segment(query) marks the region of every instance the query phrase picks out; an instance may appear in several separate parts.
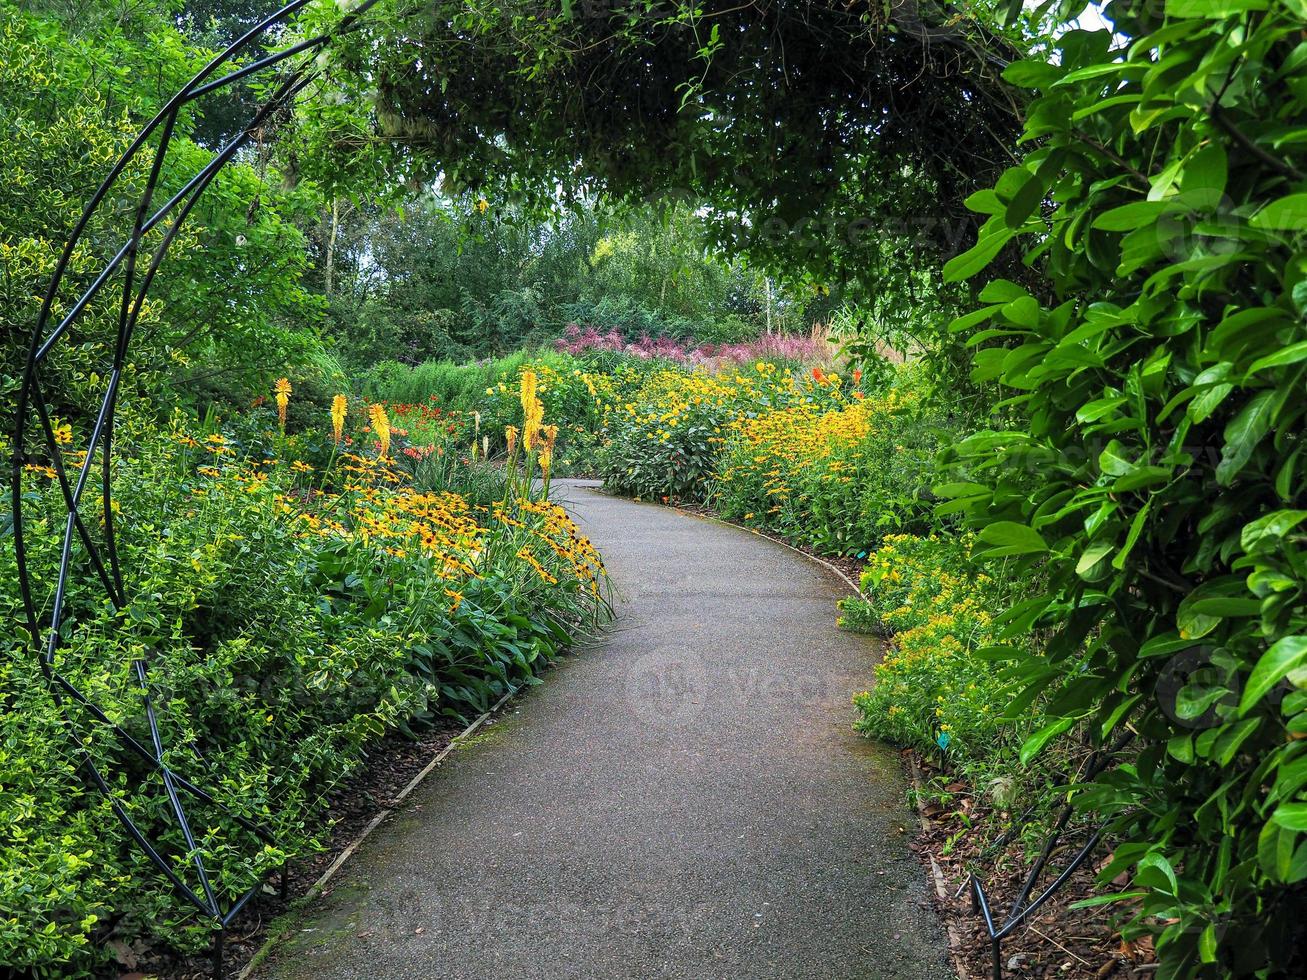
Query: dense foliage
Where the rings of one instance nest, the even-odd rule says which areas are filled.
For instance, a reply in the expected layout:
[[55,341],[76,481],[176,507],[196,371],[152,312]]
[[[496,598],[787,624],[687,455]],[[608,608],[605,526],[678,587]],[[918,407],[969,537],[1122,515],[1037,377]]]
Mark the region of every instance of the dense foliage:
[[[413,731],[447,716],[460,720],[485,710],[504,693],[537,681],[541,670],[606,611],[602,562],[559,507],[530,494],[529,481],[477,480],[475,432],[461,424],[411,422],[362,405],[331,420],[323,412],[310,430],[284,435],[267,409],[233,418],[219,428],[193,429],[179,416],[163,431],[146,422],[125,427],[115,500],[134,519],[119,545],[132,602],[121,613],[108,609],[93,582],[74,578],[67,602],[78,627],[66,637],[58,669],[139,739],[147,742],[133,670],[144,662],[171,764],[271,831],[277,846],[265,846],[215,808],[195,808],[198,842],[220,894],[234,898],[287,858],[312,851],[323,838],[326,794],[362,762],[367,746],[389,730]],[[6,709],[0,728],[0,963],[51,977],[78,973],[149,934],[185,947],[210,941],[211,925],[156,882],[157,874],[79,772],[80,762],[24,645],[13,551],[0,551],[0,600],[11,628],[0,673]],[[188,878],[186,852],[164,795],[108,730],[74,707],[70,720],[125,809]],[[51,583],[62,540],[63,504],[50,469],[30,464],[29,558],[39,582]],[[454,466],[434,470],[426,461],[448,458]]]
[[978,530],[979,555],[1008,556],[1019,575],[1039,569],[1044,585],[1005,616],[1003,637],[1048,630],[1038,656],[1013,648],[1013,674],[1025,687],[1010,714],[1042,695],[1049,722],[1022,750],[1028,759],[1060,733],[1073,731],[1097,745],[1134,733],[1131,755],[1073,797],[1085,808],[1109,815],[1119,842],[1103,881],[1128,871],[1133,885],[1119,896],[1133,932],[1156,931],[1163,976],[1265,975],[1300,954],[1307,869],[1307,573],[1303,533],[1307,510],[1303,436],[1307,418],[1307,139],[1307,54],[1302,3],[1228,3],[1221,0],[1174,0],[1164,6],[1115,2],[1107,10],[1129,43],[1114,51],[1110,33],[1073,31],[1059,39],[1056,59],[1015,63],[1005,77],[1037,91],[1026,122],[1026,159],[968,202],[988,218],[975,248],[948,264],[951,277],[974,276],[1008,240],[1019,239],[1048,281],[1036,294],[999,278],[980,291],[985,306],[954,324],[976,346],[975,377],[1002,386],[1007,427],[976,434],[956,446],[957,476],[943,491]]
[[[132,348],[117,495],[134,522],[124,542],[134,599],[122,614],[104,610],[85,581],[69,594],[82,626],[66,645],[67,669],[123,718],[135,716],[129,664],[150,648],[164,722],[184,734],[175,761],[231,773],[226,790],[297,853],[315,845],[322,796],[381,732],[469,713],[536,672],[601,607],[599,566],[562,513],[530,492],[532,475],[583,471],[640,498],[692,501],[821,553],[866,561],[861,596],[843,604],[844,625],[893,634],[873,687],[857,699],[863,732],[941,752],[966,775],[1011,792],[1053,772],[1089,819],[1111,819],[1102,900],[1129,936],[1155,936],[1162,977],[1271,976],[1299,971],[1307,880],[1307,449],[1307,48],[1303,0],[1114,0],[1103,8],[1112,30],[1079,30],[1068,2],[1000,18],[993,5],[780,3],[384,3],[318,62],[319,82],[218,178],[175,245]],[[210,53],[254,21],[230,0],[22,5],[0,0],[0,338],[0,407],[9,403],[44,285],[81,206],[137,127]],[[1,668],[0,889],[0,963],[59,975],[94,963],[105,941],[151,932],[184,945],[194,924],[164,893],[139,887],[148,870],[85,784],[12,628]],[[81,436],[118,311],[106,290],[45,368],[59,431]],[[173,192],[236,131],[260,92],[252,80],[182,115],[161,188]],[[116,247],[149,163],[138,162],[74,259],[72,280],[85,284]],[[203,840],[232,892],[281,859],[213,819]],[[61,522],[45,459],[28,470],[35,558],[48,581]],[[1127,736],[1130,744],[1091,786],[1057,763]],[[349,5],[315,3],[260,51],[335,22]],[[324,420],[348,370],[368,397],[330,433]],[[276,420],[263,400],[276,370],[296,393]],[[129,771],[112,741],[91,744],[119,786]],[[11,549],[0,551],[2,602],[16,604]],[[132,813],[162,827],[160,800],[138,798]],[[849,342],[837,355],[815,322]]]
[[[823,279],[851,279],[895,289],[916,263],[907,243],[951,251],[959,222],[970,223],[958,202],[1000,168],[1017,129],[1021,93],[1000,80],[995,64],[1018,54],[1018,33],[998,31],[984,4],[960,10],[952,5],[805,3],[538,4],[518,2],[473,6],[451,3],[375,7],[368,31],[348,42],[340,61],[360,74],[339,81],[351,93],[373,92],[378,126],[405,149],[399,163],[406,173],[441,173],[456,185],[551,205],[558,190],[574,196],[582,186],[618,198],[712,201],[711,223],[719,240],[783,267],[806,269]],[[331,119],[314,145],[340,144],[359,124]]]
[[350,209],[335,233],[330,289],[332,332],[347,363],[361,369],[383,359],[415,364],[435,359],[457,361],[551,343],[571,324],[618,334],[630,341],[667,338],[721,343],[748,339],[765,330],[803,329],[811,319],[830,316],[827,297],[796,297],[738,261],[729,262],[708,251],[701,220],[684,207],[660,216],[647,209],[621,209],[593,203],[541,221],[514,207],[465,196],[454,202],[427,194],[397,208]]
[[[40,304],[64,241],[114,159],[126,148],[141,120],[198,68],[202,54],[187,46],[148,5],[116,18],[83,17],[69,23],[32,16],[6,0],[0,4],[0,121],[8,137],[0,166],[0,405],[9,406]],[[271,380],[261,365],[310,361],[321,348],[311,328],[320,305],[300,284],[309,259],[294,219],[314,202],[309,191],[290,192],[253,161],[229,165],[207,193],[172,249],[170,262],[142,316],[127,383],[130,390],[154,389],[166,377],[191,396],[202,398],[219,382],[224,390],[247,390]],[[107,289],[95,300],[44,370],[61,410],[84,411],[96,387],[93,375],[105,373],[104,348],[116,329],[119,298]],[[134,202],[122,198],[92,225],[85,247],[74,253],[71,281],[85,286],[121,244]],[[180,121],[173,153],[160,176],[163,192],[173,193],[212,156],[186,137],[194,122],[188,112]],[[130,166],[124,177],[123,193],[144,187],[149,158]],[[61,296],[64,310],[74,297]]]

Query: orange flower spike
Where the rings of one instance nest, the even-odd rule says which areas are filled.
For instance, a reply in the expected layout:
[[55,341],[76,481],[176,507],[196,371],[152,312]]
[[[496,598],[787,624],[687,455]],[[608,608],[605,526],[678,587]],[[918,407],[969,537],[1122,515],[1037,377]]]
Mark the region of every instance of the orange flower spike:
[[331,418],[335,443],[339,443],[342,439],[344,423],[347,417],[348,403],[346,396],[342,394],[338,394],[334,397],[331,409]]
[[284,435],[286,423],[289,398],[292,392],[292,386],[287,377],[281,377],[276,382],[274,387],[275,399],[277,407],[279,426]]

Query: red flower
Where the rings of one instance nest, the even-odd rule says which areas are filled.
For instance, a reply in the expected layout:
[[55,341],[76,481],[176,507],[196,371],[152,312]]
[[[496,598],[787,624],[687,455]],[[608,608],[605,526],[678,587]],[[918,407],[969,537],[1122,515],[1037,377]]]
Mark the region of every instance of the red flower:
[[862,377],[862,373],[861,369],[857,369],[855,368],[852,373],[852,376],[855,384],[860,383]]

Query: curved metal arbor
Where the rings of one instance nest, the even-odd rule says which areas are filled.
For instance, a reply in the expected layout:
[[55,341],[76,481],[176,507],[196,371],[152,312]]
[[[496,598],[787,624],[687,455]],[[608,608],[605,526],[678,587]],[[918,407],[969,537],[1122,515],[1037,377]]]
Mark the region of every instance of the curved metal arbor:
[[[60,672],[58,658],[64,631],[73,625],[65,609],[70,574],[78,545],[108,598],[119,611],[129,602],[117,552],[111,466],[115,409],[127,351],[156,274],[192,208],[225,165],[253,139],[260,126],[316,79],[315,53],[359,25],[359,19],[379,0],[358,0],[334,29],[218,74],[272,29],[285,24],[312,0],[294,0],[247,32],[206,66],[166,103],[118,160],[91,199],[65,245],[42,304],[25,363],[14,422],[11,484],[14,540],[26,623],[43,673],[72,733],[75,728],[69,705],[78,706],[106,728],[163,781],[174,821],[187,845],[196,886],[189,885],[135,822],[111,789],[82,741],[72,736],[88,774],[136,844],[184,899],[210,918],[215,926],[214,972],[222,977],[224,930],[262,887],[260,882],[230,902],[214,884],[191,829],[184,798],[221,808],[246,830],[269,845],[274,840],[264,828],[236,813],[164,761],[165,745],[151,698],[150,662],[138,659],[130,666],[141,695],[141,717],[151,733],[148,747],[121,727]],[[41,365],[90,304],[121,270],[122,280],[116,339],[103,397],[80,467],[70,475],[48,411],[41,378]],[[209,93],[297,58],[279,77],[270,94],[242,130],[163,204],[155,208],[155,197],[180,110]],[[24,531],[23,472],[29,461],[29,430],[34,424],[44,455],[55,472],[67,513],[53,600],[46,616],[37,611]],[[153,145],[153,156],[127,239],[60,317],[55,313],[74,252],[131,161]],[[1039,896],[1029,899],[1071,819],[1069,807],[1061,815],[1002,925],[995,922],[982,881],[972,874],[965,884],[991,941],[994,980],[1002,976],[1001,942],[1047,901],[1088,857],[1103,835],[1100,827]],[[98,479],[103,542],[98,545],[79,509],[99,454]],[[1122,743],[1094,756],[1090,773],[1099,772]],[[146,236],[160,227],[164,231],[151,252],[142,249]]]
[[[228,901],[210,874],[187,817],[187,799],[223,808],[243,828],[267,844],[274,841],[265,829],[229,809],[207,791],[164,761],[165,743],[151,698],[150,662],[138,659],[130,666],[141,695],[139,720],[149,727],[150,745],[145,745],[113,720],[60,672],[59,656],[63,635],[73,624],[65,605],[75,553],[89,563],[106,597],[121,611],[129,602],[118,554],[112,491],[112,456],[115,413],[127,351],[156,274],[189,213],[223,167],[252,140],[262,124],[318,77],[314,55],[334,38],[358,26],[358,19],[378,0],[360,0],[333,29],[243,64],[235,62],[271,30],[286,24],[311,0],[294,0],[247,32],[208,64],[167,102],[118,159],[88,204],[65,245],[45,295],[23,371],[14,424],[11,485],[14,539],[25,618],[41,668],[64,715],[65,727],[80,752],[83,767],[136,844],[183,897],[215,925],[215,972],[221,976],[224,930],[263,883]],[[120,277],[121,296],[114,347],[102,399],[80,466],[70,473],[55,434],[41,377],[41,365],[115,275]],[[292,64],[277,74],[271,92],[240,133],[161,205],[154,200],[181,110],[207,94],[287,62]],[[192,874],[183,877],[131,817],[76,732],[70,709],[74,705],[108,728],[124,748],[161,777],[173,820],[187,847]],[[47,614],[38,611],[25,537],[23,475],[34,443],[55,472],[67,513],[58,572]],[[153,156],[126,240],[61,315],[56,313],[75,250],[87,234],[92,221],[134,159],[152,150]],[[101,539],[98,543],[79,510],[98,457]],[[152,251],[143,247],[147,234],[163,229]]]

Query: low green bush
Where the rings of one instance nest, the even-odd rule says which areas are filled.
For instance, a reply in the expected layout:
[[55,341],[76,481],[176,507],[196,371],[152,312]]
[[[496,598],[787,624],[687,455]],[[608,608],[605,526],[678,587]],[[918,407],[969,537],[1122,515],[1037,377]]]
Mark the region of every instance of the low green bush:
[[873,737],[926,752],[942,751],[962,770],[980,778],[1013,767],[1023,735],[1037,720],[1037,713],[1029,713],[1014,726],[1004,712],[1012,694],[1001,667],[978,656],[978,651],[995,643],[1000,631],[993,621],[995,610],[1005,608],[1014,589],[989,577],[970,559],[970,539],[946,534],[914,535],[892,534],[869,556],[860,580],[861,595],[840,601],[841,626],[860,631],[890,633],[889,647],[875,670],[875,686],[854,698],[860,716],[855,728]]
[[[369,744],[386,732],[475,715],[508,691],[537,681],[541,668],[605,610],[601,566],[562,512],[543,501],[488,501],[481,509],[444,487],[411,487],[397,470],[361,456],[333,453],[332,473],[291,453],[302,442],[267,431],[165,429],[125,417],[120,425],[114,497],[123,510],[119,545],[130,604],[115,613],[88,569],[77,569],[67,597],[69,620],[56,668],[138,739],[149,743],[132,664],[145,663],[170,765],[272,832],[276,846],[267,848],[214,807],[192,806],[197,840],[223,897],[236,896],[289,857],[310,852],[322,841],[324,793],[361,763]],[[23,631],[14,548],[0,548],[0,608],[8,625],[0,673],[0,964],[41,976],[82,976],[109,958],[116,944],[147,936],[186,949],[209,942],[210,925],[175,897],[90,786],[68,735],[80,738],[125,809],[186,877],[186,846],[172,822],[165,794],[107,728],[73,705],[66,730]],[[31,464],[24,500],[26,542],[45,609],[65,526],[61,496],[42,464]]]

